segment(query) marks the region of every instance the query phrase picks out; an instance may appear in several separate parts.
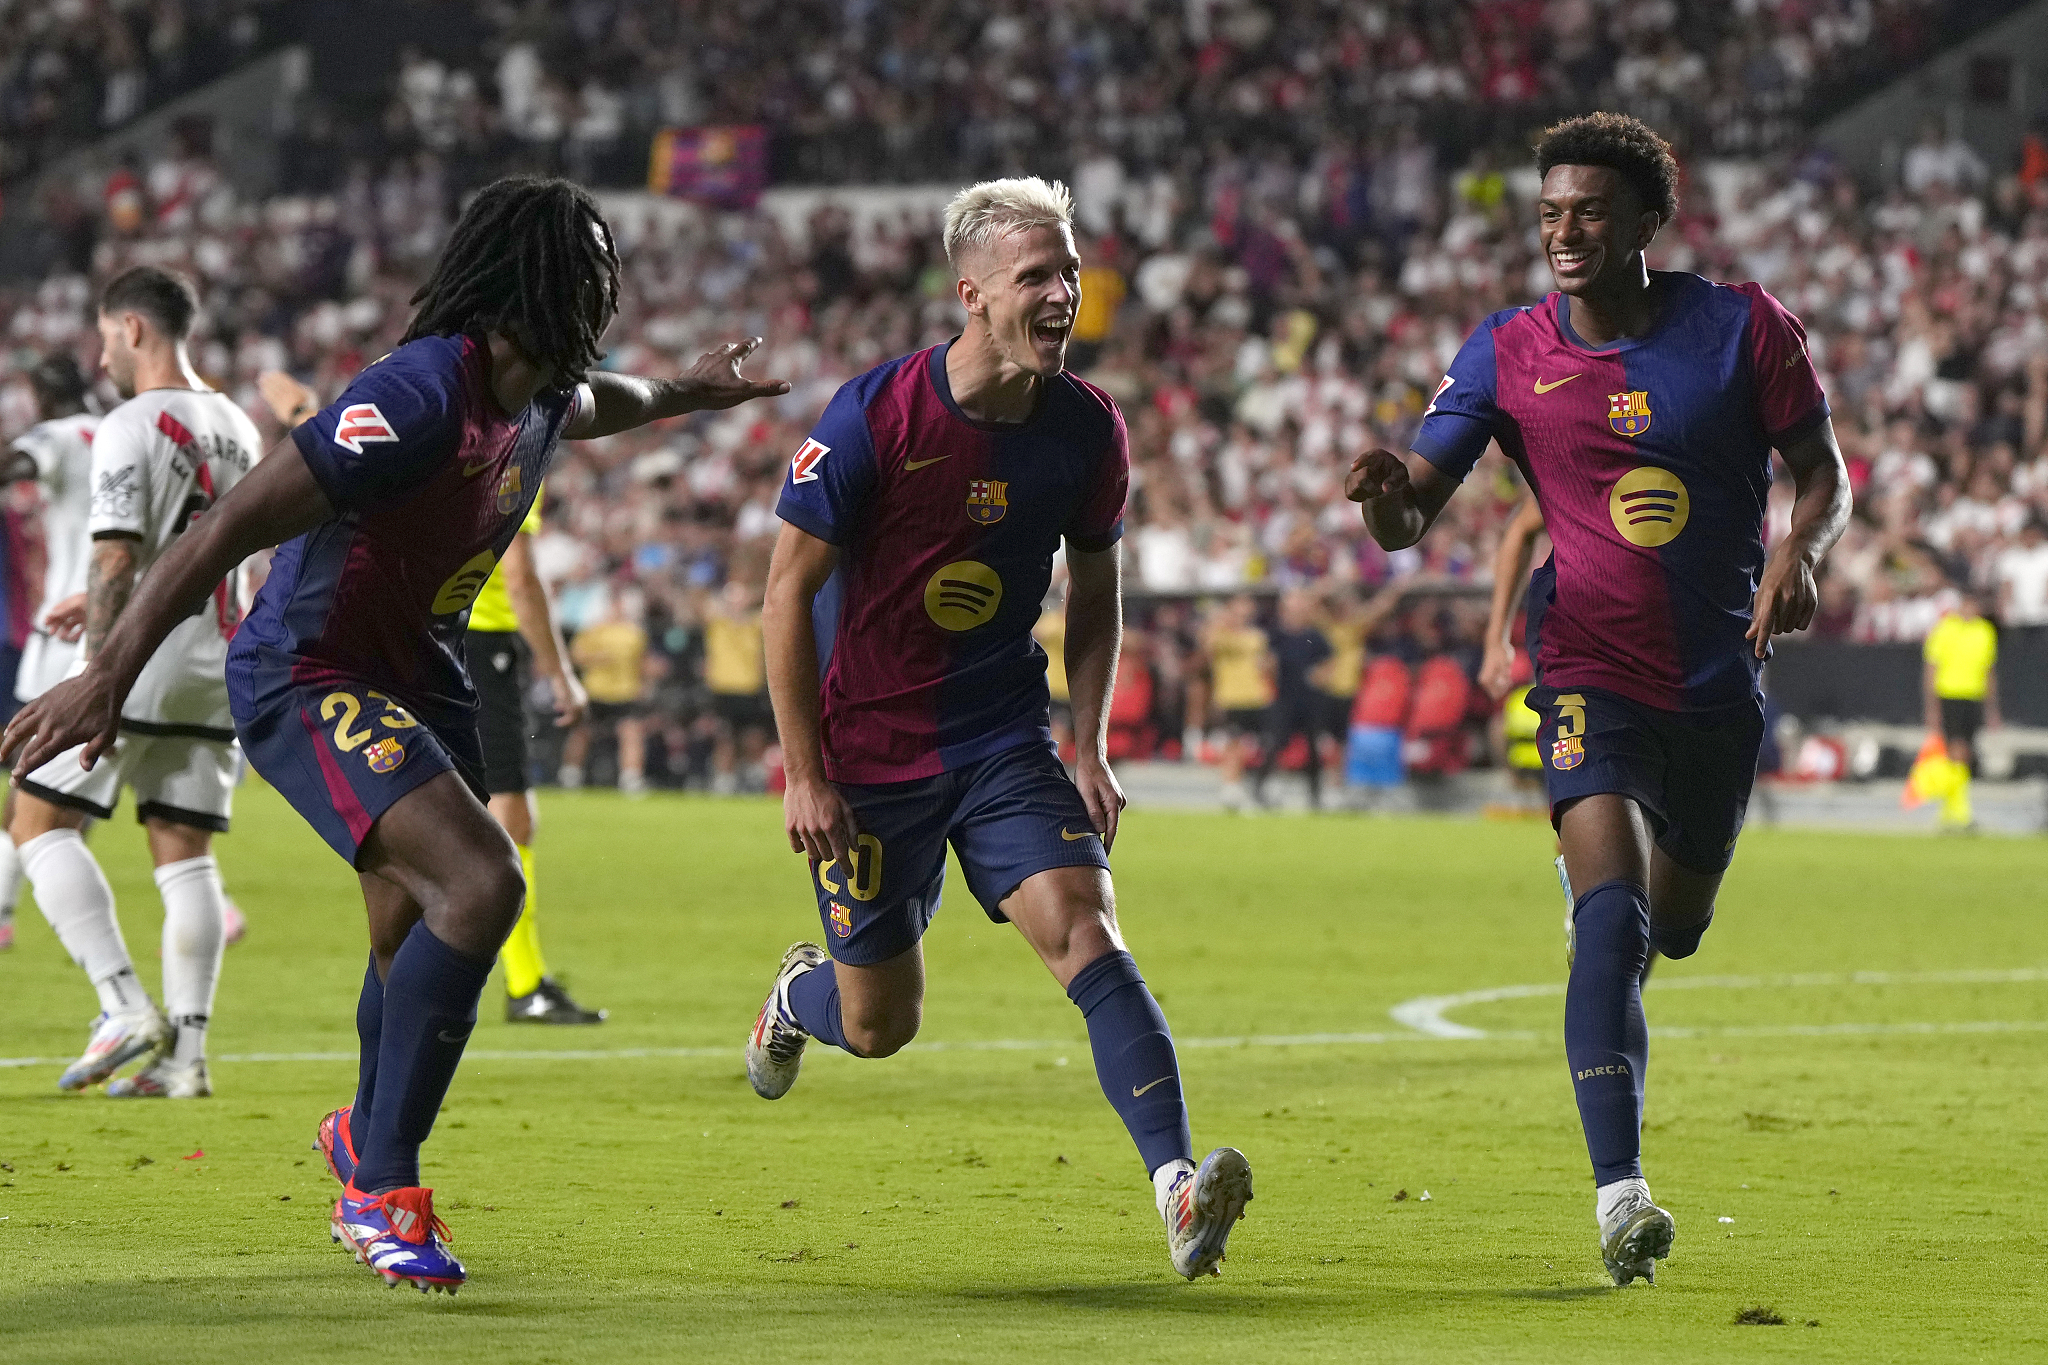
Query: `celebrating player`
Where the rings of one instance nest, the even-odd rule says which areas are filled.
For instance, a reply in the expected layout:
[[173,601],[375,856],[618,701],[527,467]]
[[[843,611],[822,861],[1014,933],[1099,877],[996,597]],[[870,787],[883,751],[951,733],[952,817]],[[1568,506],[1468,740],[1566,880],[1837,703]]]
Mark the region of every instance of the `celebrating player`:
[[[841,387],[792,463],[778,509],[785,523],[773,555],[763,619],[769,682],[788,777],[784,819],[792,849],[805,853],[831,953],[801,942],[787,952],[746,1047],[749,1076],[759,1095],[777,1099],[794,1084],[809,1037],[866,1058],[893,1055],[917,1033],[923,999],[922,935],[938,907],[949,838],[974,895],[992,920],[1013,922],[1086,1017],[1100,1085],[1129,1130],[1153,1179],[1175,1269],[1189,1278],[1213,1272],[1253,1187],[1243,1154],[1220,1147],[1196,1167],[1169,1027],[1118,933],[1108,859],[1124,797],[1106,762],[1106,721],[1121,632],[1119,547],[1129,470],[1124,421],[1107,394],[1063,372],[1080,289],[1066,189],[1035,178],[991,181],[960,192],[946,210],[944,244],[969,321],[955,341],[885,363]],[[1051,744],[1045,656],[1032,637],[1062,537],[1071,574],[1065,647],[1076,738],[1076,776],[1070,781]]]
[[601,336],[617,308],[618,263],[609,229],[589,195],[566,181],[517,176],[492,183],[470,201],[415,303],[419,308],[399,348],[362,372],[331,406],[305,422],[161,559],[84,673],[29,705],[8,728],[0,750],[32,768],[77,743],[86,767],[114,745],[121,704],[154,647],[248,553],[282,543],[228,661],[235,722],[256,766],[361,876],[372,949],[356,1014],[362,1067],[354,1103],[323,1120],[320,1139],[345,1187],[333,1210],[332,1234],[388,1280],[453,1291],[466,1278],[419,1176],[419,1153],[462,1055],[491,964],[521,911],[523,883],[515,847],[485,807],[472,685],[462,665],[462,617],[524,519],[561,438],[596,438],[663,418],[787,391],[739,373],[758,338],[716,349],[676,381],[593,373]]
[[[1771,635],[1805,628],[1818,604],[1813,571],[1848,521],[1849,483],[1800,324],[1757,284],[1719,285],[1689,274],[1648,271],[1643,252],[1676,211],[1677,167],[1664,140],[1634,118],[1601,112],[1555,125],[1538,142],[1539,232],[1558,290],[1537,305],[1494,313],[1471,335],[1441,383],[1407,458],[1376,449],[1355,459],[1346,486],[1376,541],[1388,550],[1415,544],[1492,440],[1524,469],[1556,548],[1531,585],[1528,638],[1539,681],[1528,703],[1541,714],[1544,773],[1574,896],[1576,941],[1565,1010],[1566,1052],[1595,1175],[1603,1258],[1617,1285],[1653,1275],[1676,1235],[1672,1215],[1652,1203],[1639,1160],[1647,1040],[1639,986],[1650,948],[1679,959],[1696,951],[1743,820],[1763,731],[1759,678]],[[1761,533],[1775,446],[1797,488],[1790,531],[1766,556]]]
[[[538,823],[537,804],[528,773],[526,712],[522,682],[527,661],[536,662],[555,700],[558,726],[579,725],[588,704],[568,659],[547,590],[534,568],[531,544],[540,527],[541,499],[536,497],[524,522],[471,605],[464,642],[465,666],[478,695],[477,726],[489,810],[511,837],[520,857],[526,892],[520,917],[500,952],[507,992],[507,1021],[577,1025],[603,1022],[607,1012],[582,1009],[547,972],[539,944],[535,866],[532,848]],[[270,370],[259,377],[259,387],[280,422],[289,429],[314,416],[319,406],[315,392],[288,374]]]
[[[212,1094],[203,1050],[225,941],[224,894],[210,839],[228,828],[239,761],[224,674],[227,642],[239,619],[239,604],[224,578],[239,557],[205,585],[212,597],[164,624],[112,706],[88,758],[42,746],[19,774],[10,830],[40,908],[99,994],[101,1010],[85,1053],[60,1076],[59,1087],[75,1090],[100,1082],[137,1056],[158,1053],[148,1067],[107,1087],[115,1096],[193,1098]],[[86,521],[51,543],[53,590],[87,553],[84,657],[98,657],[117,627],[132,631],[132,598],[150,566],[186,542],[211,505],[246,475],[261,449],[255,425],[230,399],[206,386],[191,367],[186,343],[197,309],[197,297],[183,278],[154,267],[136,267],[109,281],[98,304],[103,366],[124,400],[90,434],[89,470],[67,474],[91,491]],[[88,817],[109,818],[124,784],[133,789],[163,901],[163,1013],[138,983],[115,914],[113,893],[80,833]],[[38,661],[52,667],[61,643],[44,635]],[[25,681],[48,687],[48,675]]]

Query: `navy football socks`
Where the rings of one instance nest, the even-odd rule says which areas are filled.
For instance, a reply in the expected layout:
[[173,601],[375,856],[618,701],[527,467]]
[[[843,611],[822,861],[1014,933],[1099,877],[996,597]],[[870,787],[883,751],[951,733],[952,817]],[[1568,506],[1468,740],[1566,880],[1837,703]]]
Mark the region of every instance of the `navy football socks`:
[[828,961],[811,970],[800,974],[790,984],[787,995],[791,1011],[800,1027],[813,1038],[837,1047],[846,1048],[842,1026],[840,993],[832,961]]
[[[370,954],[356,1015],[359,1038],[359,1084],[350,1112],[350,1135],[367,1132],[373,1114],[378,1058],[382,1035],[385,993],[374,952]],[[359,1153],[362,1144],[358,1141],[353,1144]]]
[[1174,1050],[1166,1020],[1128,952],[1116,950],[1084,967],[1071,981],[1066,992],[1086,1018],[1099,1084],[1132,1136],[1149,1174],[1168,1162],[1192,1158],[1191,1134]]
[[1576,948],[1566,996],[1565,1033],[1567,1057],[1588,1148],[1599,1186],[1640,1174],[1640,1131],[1648,1041],[1640,984],[1649,949],[1649,903],[1644,886],[1616,879],[1596,886],[1577,896],[1575,908]]
[[1710,908],[1706,916],[1695,924],[1684,928],[1661,927],[1653,918],[1649,931],[1651,946],[1665,957],[1672,959],[1684,959],[1696,952],[1703,936],[1712,923],[1714,911]]
[[375,1072],[380,1091],[367,1127],[351,1121],[359,1160],[353,1187],[366,1194],[419,1184],[419,1149],[431,1130],[477,1018],[477,1005],[491,968],[492,960],[474,961],[440,941],[422,922],[416,923],[396,955],[383,985],[384,1007]]

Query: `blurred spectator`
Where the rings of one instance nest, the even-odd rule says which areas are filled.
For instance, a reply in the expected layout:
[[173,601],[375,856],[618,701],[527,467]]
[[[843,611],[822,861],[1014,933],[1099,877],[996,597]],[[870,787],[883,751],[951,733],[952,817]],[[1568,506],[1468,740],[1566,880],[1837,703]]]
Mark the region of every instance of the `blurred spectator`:
[[1266,783],[1294,738],[1300,736],[1306,745],[1303,766],[1311,809],[1321,809],[1323,758],[1320,745],[1328,710],[1324,702],[1333,652],[1329,639],[1315,622],[1316,604],[1309,591],[1296,589],[1281,594],[1276,624],[1267,632],[1272,672],[1272,698],[1262,735],[1262,757],[1253,781],[1253,799],[1260,805],[1267,804]]
[[613,740],[617,746],[617,787],[631,796],[645,792],[645,732],[642,703],[645,692],[648,638],[634,594],[619,592],[608,597],[608,609],[598,621],[577,630],[571,642],[571,653],[590,699],[589,719],[572,733],[566,745],[558,779],[565,788],[582,786],[593,741]]
[[766,683],[761,620],[762,588],[734,578],[717,594],[704,619],[704,678],[716,727],[713,761],[712,791],[726,796],[740,791],[757,792],[767,789],[762,757],[775,725]]
[[1249,595],[1239,594],[1218,608],[1201,638],[1210,679],[1207,697],[1210,723],[1221,727],[1224,743],[1221,767],[1223,801],[1228,809],[1244,810],[1247,799],[1242,779],[1245,767],[1267,729],[1268,713],[1274,701],[1274,662],[1267,635],[1255,622],[1256,605]]

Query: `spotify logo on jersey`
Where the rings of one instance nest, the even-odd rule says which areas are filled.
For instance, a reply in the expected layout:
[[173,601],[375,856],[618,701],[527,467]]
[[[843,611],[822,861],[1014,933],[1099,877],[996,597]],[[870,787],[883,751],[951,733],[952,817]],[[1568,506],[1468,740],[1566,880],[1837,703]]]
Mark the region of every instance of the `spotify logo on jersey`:
[[924,594],[926,612],[939,626],[951,631],[966,631],[984,624],[993,618],[1001,602],[1003,590],[1001,579],[993,569],[977,561],[959,561],[940,568],[927,583]]
[[434,615],[447,615],[459,612],[469,607],[495,568],[497,557],[493,551],[486,549],[465,563],[440,587],[430,609]]
[[1610,515],[1617,530],[1629,543],[1646,548],[1659,547],[1672,541],[1682,532],[1689,518],[1689,495],[1683,483],[1669,471],[1651,465],[1633,469],[1617,481],[1610,496]]

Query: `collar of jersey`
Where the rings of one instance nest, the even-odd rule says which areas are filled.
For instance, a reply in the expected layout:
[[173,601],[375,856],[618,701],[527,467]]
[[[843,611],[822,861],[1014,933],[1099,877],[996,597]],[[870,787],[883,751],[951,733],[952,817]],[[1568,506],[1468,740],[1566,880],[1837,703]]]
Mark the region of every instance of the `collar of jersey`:
[[954,417],[978,431],[1000,434],[1021,432],[1030,428],[1040,420],[1047,407],[1052,381],[1047,381],[1041,388],[1040,396],[1030,416],[1021,423],[998,423],[978,421],[966,415],[957,404],[951,391],[944,359],[952,344],[959,339],[957,335],[928,352],[927,372],[933,388],[942,403]]
[[[1580,338],[1571,324],[1567,297],[1561,290],[1552,294],[1551,312],[1562,336],[1569,346],[1591,355],[1602,356],[1617,354],[1645,345],[1661,334],[1679,312],[1675,295],[1666,298],[1660,315],[1649,331],[1638,337],[1622,337],[1604,346],[1596,347]],[[1660,278],[1672,281],[1668,288],[1684,290],[1686,282],[1683,272],[1651,271],[1653,281]]]

